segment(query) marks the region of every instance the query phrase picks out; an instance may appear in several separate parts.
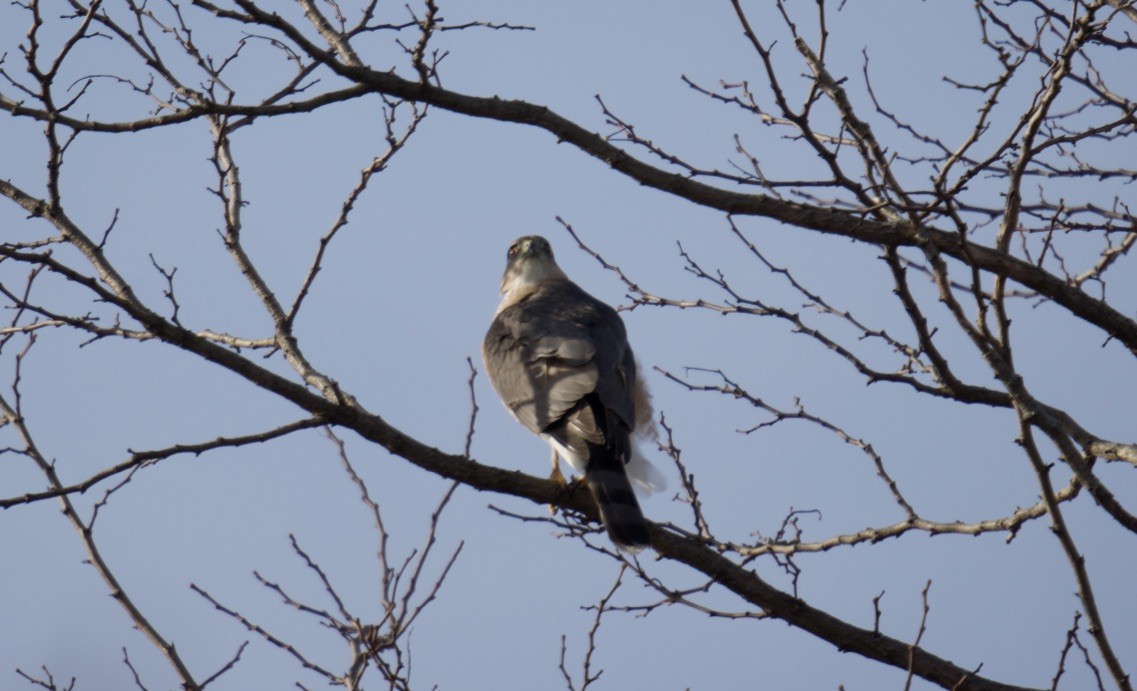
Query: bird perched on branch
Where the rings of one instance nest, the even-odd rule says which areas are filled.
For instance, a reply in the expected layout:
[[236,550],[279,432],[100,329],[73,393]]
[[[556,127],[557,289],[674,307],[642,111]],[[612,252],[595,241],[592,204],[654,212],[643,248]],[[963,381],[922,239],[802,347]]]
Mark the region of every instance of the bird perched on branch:
[[634,553],[650,544],[649,529],[629,480],[648,492],[663,489],[664,481],[658,470],[634,451],[632,437],[636,429],[652,430],[650,399],[637,375],[635,358],[627,340],[625,327],[617,312],[573,283],[557,265],[549,242],[541,236],[523,236],[511,244],[500,288],[502,299],[483,344],[483,356],[489,381],[513,416],[529,430],[547,440],[552,448],[553,479],[563,482],[558,457],[584,478],[599,508],[601,519],[615,546]]

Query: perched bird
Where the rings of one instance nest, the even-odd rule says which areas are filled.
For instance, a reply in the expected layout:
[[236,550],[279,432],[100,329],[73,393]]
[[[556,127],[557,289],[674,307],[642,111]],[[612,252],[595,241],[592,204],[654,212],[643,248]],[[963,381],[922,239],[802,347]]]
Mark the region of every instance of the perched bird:
[[635,452],[631,438],[636,429],[650,430],[652,414],[648,394],[637,376],[635,358],[627,340],[625,327],[618,313],[574,284],[556,264],[549,241],[539,236],[523,236],[511,244],[500,288],[502,299],[483,344],[483,356],[489,381],[513,416],[529,430],[547,440],[552,447],[553,479],[564,482],[557,457],[566,461],[585,480],[596,501],[605,528],[616,547],[635,553],[650,544],[648,526],[628,478],[649,492],[662,489],[664,481],[658,470]]

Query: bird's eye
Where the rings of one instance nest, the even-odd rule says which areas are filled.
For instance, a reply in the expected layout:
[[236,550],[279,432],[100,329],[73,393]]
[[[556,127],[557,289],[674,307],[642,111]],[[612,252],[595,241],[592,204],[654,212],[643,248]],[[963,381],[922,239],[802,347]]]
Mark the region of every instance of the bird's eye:
[[519,247],[516,243],[509,248],[507,255],[508,258],[512,258],[517,255],[519,251]]

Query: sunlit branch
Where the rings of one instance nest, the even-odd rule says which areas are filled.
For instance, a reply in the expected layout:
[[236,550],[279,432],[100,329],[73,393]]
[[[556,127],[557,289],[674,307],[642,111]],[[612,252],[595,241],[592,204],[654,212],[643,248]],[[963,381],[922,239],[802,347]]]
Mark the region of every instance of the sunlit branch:
[[22,410],[22,396],[20,390],[20,368],[23,358],[34,343],[34,334],[29,337],[28,347],[16,359],[16,374],[12,387],[12,402],[5,396],[0,396],[0,414],[5,422],[15,428],[24,446],[22,454],[31,459],[44,476],[52,490],[56,492],[64,515],[77,533],[85,548],[89,563],[103,580],[111,596],[123,609],[135,627],[145,635],[171,665],[186,691],[198,691],[201,687],[173,644],[163,637],[141,610],[123,587],[109,564],[104,558],[96,543],[91,522],[84,521],[67,494],[62,492],[65,487],[54,466],[40,451],[26,423]]
[[7,499],[0,499],[0,509],[70,494],[84,493],[99,483],[129,471],[152,464],[179,455],[191,454],[197,456],[210,451],[223,448],[236,448],[251,444],[262,443],[285,436],[297,431],[318,427],[327,423],[316,417],[301,420],[264,432],[236,437],[219,437],[208,442],[193,444],[179,444],[159,450],[132,452],[129,459],[105,469],[78,483],[63,485],[45,491],[25,494],[21,496]]
[[1021,435],[1019,441],[1036,473],[1051,522],[1052,529],[1069,561],[1078,587],[1078,595],[1084,607],[1089,624],[1089,630],[1107,667],[1119,689],[1127,690],[1132,689],[1129,676],[1122,667],[1113,649],[1097,606],[1096,598],[1086,566],[1086,559],[1077,547],[1067,525],[1050,480],[1050,468],[1044,461],[1035,443],[1030,421],[1032,416],[1030,411],[1016,405],[1016,410]]

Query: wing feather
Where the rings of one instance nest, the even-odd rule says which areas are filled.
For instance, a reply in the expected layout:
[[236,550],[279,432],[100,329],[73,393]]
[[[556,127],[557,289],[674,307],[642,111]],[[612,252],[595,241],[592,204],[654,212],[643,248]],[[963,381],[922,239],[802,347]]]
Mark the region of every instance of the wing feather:
[[650,528],[636,500],[625,468],[633,456],[630,436],[636,425],[636,398],[648,403],[642,392],[637,393],[636,366],[622,320],[612,308],[589,295],[569,280],[561,278],[537,282],[518,295],[507,294],[482,344],[488,378],[511,413],[532,432],[547,438],[557,453],[582,473],[597,503],[602,521],[615,545],[635,553],[650,543]]
[[[567,280],[551,280],[543,283],[516,303],[498,311],[483,344],[483,356],[490,381],[503,401],[516,418],[531,431],[539,434],[571,412],[587,394],[596,393],[604,407],[616,416],[627,430],[633,425],[632,383],[636,375],[623,324],[616,312]],[[576,425],[582,435],[591,436],[608,426],[597,420],[588,425],[581,419]]]

